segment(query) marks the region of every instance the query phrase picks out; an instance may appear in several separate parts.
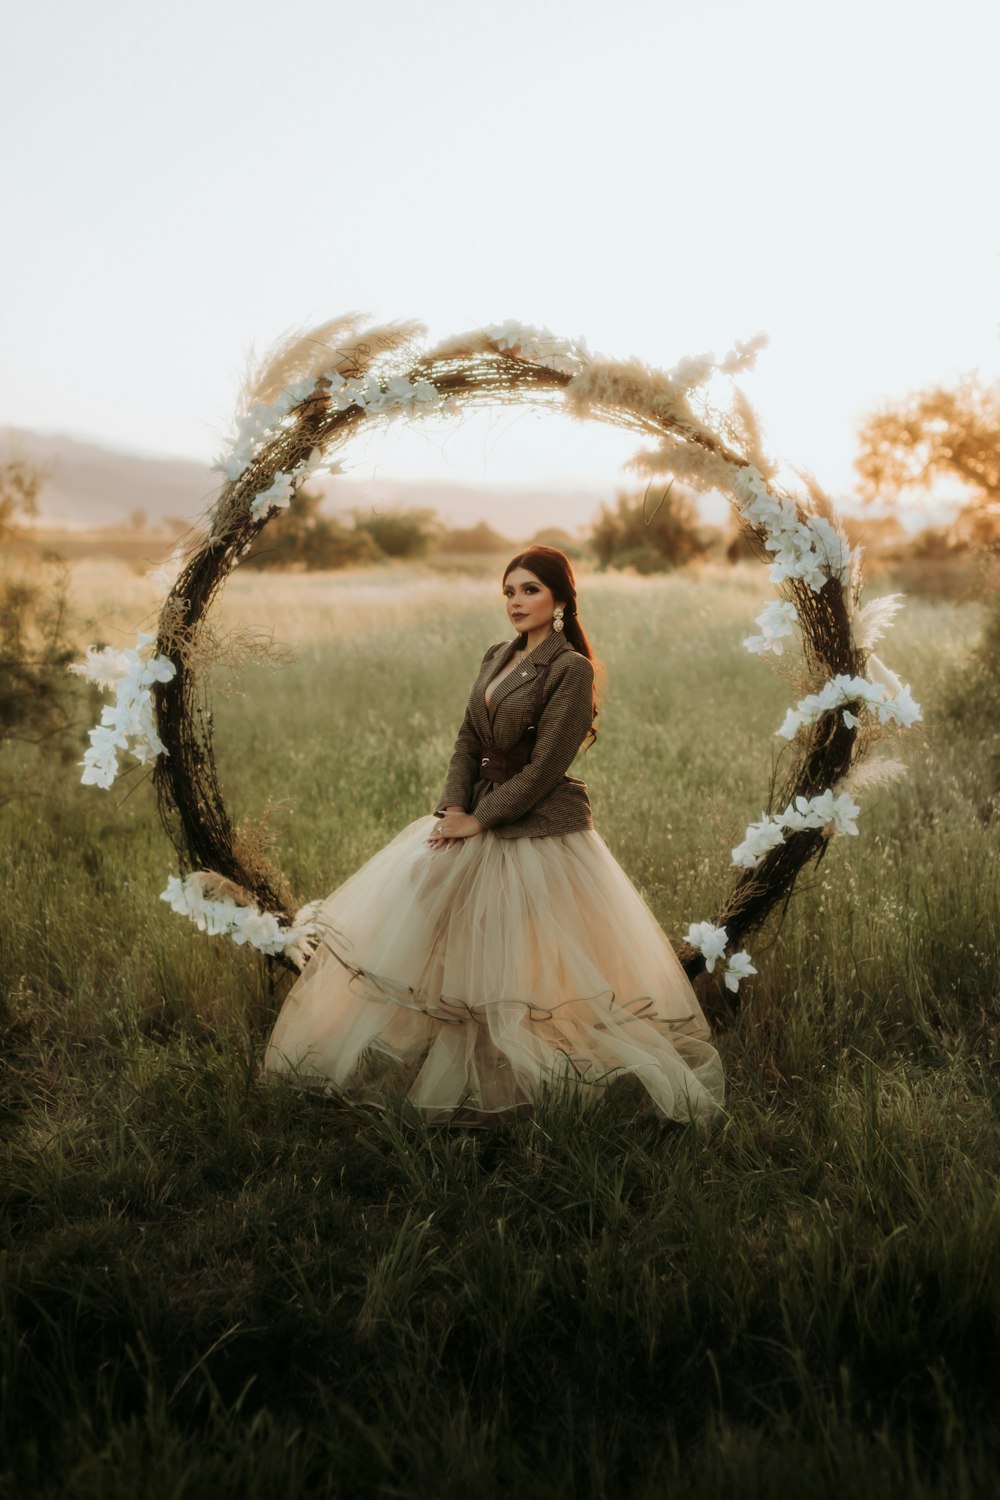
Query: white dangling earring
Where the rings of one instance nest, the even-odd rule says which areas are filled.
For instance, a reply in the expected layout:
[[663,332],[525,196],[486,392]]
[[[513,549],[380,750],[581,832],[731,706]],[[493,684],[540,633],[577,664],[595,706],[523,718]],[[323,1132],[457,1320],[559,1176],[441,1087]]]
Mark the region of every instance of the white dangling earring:
[[563,631],[564,627],[563,620],[563,616],[564,612],[562,607],[558,607],[554,610],[553,619],[553,630],[558,633]]

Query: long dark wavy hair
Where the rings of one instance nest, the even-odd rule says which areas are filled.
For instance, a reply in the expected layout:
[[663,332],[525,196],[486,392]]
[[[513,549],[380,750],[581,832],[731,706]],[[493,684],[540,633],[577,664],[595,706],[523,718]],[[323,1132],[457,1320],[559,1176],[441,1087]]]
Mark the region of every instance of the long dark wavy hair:
[[[599,711],[598,680],[604,676],[604,670],[593,649],[584,629],[579,615],[575,575],[569,557],[560,549],[541,544],[537,544],[516,555],[505,568],[501,587],[505,584],[508,576],[515,568],[522,567],[531,572],[551,591],[556,601],[562,601],[564,606],[563,629],[564,638],[577,651],[588,658],[594,666],[594,698],[593,711],[595,719]],[[587,740],[588,747],[597,737],[597,728],[592,724]]]

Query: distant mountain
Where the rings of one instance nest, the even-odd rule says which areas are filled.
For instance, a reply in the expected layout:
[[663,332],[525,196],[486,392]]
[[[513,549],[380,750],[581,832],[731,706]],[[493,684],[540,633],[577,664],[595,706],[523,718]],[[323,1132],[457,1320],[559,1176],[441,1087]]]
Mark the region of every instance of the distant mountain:
[[190,520],[200,514],[213,494],[215,477],[197,462],[180,459],[153,458],[108,448],[56,434],[6,427],[0,429],[0,459],[22,458],[42,469],[46,477],[39,498],[40,519],[46,524],[86,528],[112,526],[126,522],[131,514],[142,510],[151,526],[171,517]]
[[485,520],[494,530],[514,539],[525,539],[544,527],[561,527],[574,534],[582,527],[587,530],[601,503],[611,498],[614,486],[588,486],[569,482],[531,485],[471,484],[445,480],[358,479],[345,474],[328,479],[323,485],[333,512],[363,511],[398,508],[425,508],[433,510],[449,525],[463,528]]
[[[197,519],[216,495],[221,477],[193,460],[148,457],[60,435],[6,427],[0,429],[0,460],[17,456],[42,467],[47,476],[39,498],[40,519],[45,525],[85,529],[125,525],[139,511],[153,528],[171,518],[189,522]],[[616,485],[561,482],[518,485],[470,484],[447,480],[362,479],[346,474],[317,481],[328,498],[325,508],[334,513],[398,508],[432,508],[449,525],[468,526],[482,520],[506,536],[524,539],[543,527],[557,526],[573,532],[589,524],[601,503],[611,498]]]

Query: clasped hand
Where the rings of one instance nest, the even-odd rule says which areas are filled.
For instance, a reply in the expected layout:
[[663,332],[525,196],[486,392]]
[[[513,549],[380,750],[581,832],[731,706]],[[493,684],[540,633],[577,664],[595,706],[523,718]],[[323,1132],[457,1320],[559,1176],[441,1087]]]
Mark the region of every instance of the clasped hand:
[[478,819],[462,810],[449,809],[434,823],[434,829],[426,841],[430,848],[449,848],[460,843],[465,839],[482,833],[483,829]]

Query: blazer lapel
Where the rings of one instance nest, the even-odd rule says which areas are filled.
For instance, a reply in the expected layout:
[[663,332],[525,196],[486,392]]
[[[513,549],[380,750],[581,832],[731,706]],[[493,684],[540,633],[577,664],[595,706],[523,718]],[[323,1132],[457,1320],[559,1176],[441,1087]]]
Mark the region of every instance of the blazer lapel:
[[530,685],[537,675],[536,662],[550,659],[564,649],[570,649],[559,633],[554,632],[525,657],[523,664],[507,674],[497,686],[487,706],[481,696],[488,682],[509,662],[517,645],[517,639],[509,643],[507,649],[501,653],[499,666],[495,657],[488,665],[489,672],[485,674],[480,694],[480,700],[486,708],[488,723],[492,729],[495,723],[497,711],[502,702],[513,693]]

